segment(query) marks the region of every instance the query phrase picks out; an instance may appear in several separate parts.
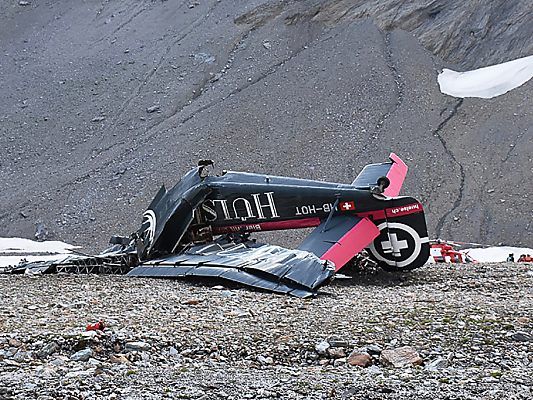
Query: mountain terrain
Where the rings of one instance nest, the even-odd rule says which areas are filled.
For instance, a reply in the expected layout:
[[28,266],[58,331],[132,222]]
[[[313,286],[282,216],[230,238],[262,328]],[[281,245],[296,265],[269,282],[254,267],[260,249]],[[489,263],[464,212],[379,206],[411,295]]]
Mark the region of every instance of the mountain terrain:
[[[171,186],[200,159],[212,158],[220,168],[350,183],[365,163],[385,161],[392,150],[411,166],[403,192],[418,198],[424,203],[431,237],[486,243],[533,246],[532,82],[492,99],[454,98],[440,93],[436,77],[444,67],[462,71],[533,55],[533,7],[529,1],[491,1],[401,0],[228,1],[224,0],[4,1],[0,1],[0,177],[0,236],[34,237],[36,226],[44,227],[50,236],[94,250],[103,248],[111,234],[128,234],[138,228],[140,217],[162,183]],[[267,238],[296,246],[302,234],[291,232]]]

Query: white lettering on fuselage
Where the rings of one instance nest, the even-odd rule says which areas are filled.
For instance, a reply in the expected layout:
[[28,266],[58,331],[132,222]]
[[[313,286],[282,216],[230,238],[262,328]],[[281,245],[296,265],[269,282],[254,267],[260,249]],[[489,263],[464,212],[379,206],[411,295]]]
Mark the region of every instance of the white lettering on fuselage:
[[279,216],[276,209],[273,197],[273,192],[265,192],[267,193],[263,193],[266,195],[268,204],[265,205],[261,204],[260,198],[260,194],[251,194],[251,195],[254,199],[258,214],[258,218],[260,219],[264,219],[266,218],[263,213],[263,208],[269,209],[271,214],[271,218],[278,218]]
[[231,226],[227,227],[228,230],[232,232],[252,231],[261,231],[262,229],[260,224],[253,224],[249,225],[241,225]]
[[280,217],[277,211],[274,199],[273,192],[250,194],[252,201],[242,196],[233,200],[221,199],[205,201],[201,206],[205,217],[208,222],[212,222],[216,220],[233,220],[237,219],[243,221],[254,218],[261,219],[271,219]]
[[415,204],[413,204],[405,206],[393,208],[392,207],[391,212],[392,214],[396,214],[400,212],[406,212],[414,210],[418,210],[420,209],[420,205],[417,203]]
[[[254,218],[255,216],[253,213],[250,201],[246,199],[241,197],[234,200],[233,200],[232,204],[234,216],[235,219],[239,219],[243,221],[245,221],[250,218]],[[239,215],[239,212],[237,208],[239,202],[243,204],[245,208],[245,214],[243,215]]]
[[316,214],[319,212],[329,213],[333,207],[333,204],[327,203],[325,203],[318,207],[314,205],[308,205],[296,206],[295,209],[295,215],[298,216],[305,215]]

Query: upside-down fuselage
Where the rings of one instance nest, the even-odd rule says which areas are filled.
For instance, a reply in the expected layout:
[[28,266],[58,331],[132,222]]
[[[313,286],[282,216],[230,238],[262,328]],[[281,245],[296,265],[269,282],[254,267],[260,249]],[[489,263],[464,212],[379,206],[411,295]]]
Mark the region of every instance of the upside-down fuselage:
[[[359,232],[350,235],[367,239],[363,246],[369,245],[375,257],[384,262],[403,263],[404,249],[414,249],[416,254],[423,250],[420,257],[416,256],[418,267],[426,251],[427,234],[422,206],[417,200],[410,197],[389,197],[377,192],[370,187],[357,187],[357,178],[353,185],[239,172],[228,172],[220,176],[203,176],[201,167],[190,171],[171,190],[161,189],[144,215],[142,228],[138,231],[137,247],[140,259],[148,259],[159,255],[177,253],[190,243],[212,240],[213,235],[279,230],[313,227],[325,224],[320,230],[330,229],[327,222],[331,219],[345,221],[350,231],[358,222],[354,219],[361,219],[363,225],[359,224]],[[315,239],[319,242],[336,243],[340,237]],[[304,241],[303,248],[313,250],[318,246]],[[379,250],[373,248],[372,240],[377,237]],[[404,257],[408,261],[401,265],[414,265],[410,257]],[[388,257],[390,252],[397,257],[390,261]]]
[[210,192],[198,210],[207,223],[212,226],[213,233],[217,234],[233,232],[242,232],[276,230],[312,227],[319,225],[321,220],[336,212],[367,215],[369,212],[383,210],[385,197],[373,194],[368,190],[360,190],[350,185],[255,174],[230,172],[220,177],[207,177],[205,184],[210,188]]

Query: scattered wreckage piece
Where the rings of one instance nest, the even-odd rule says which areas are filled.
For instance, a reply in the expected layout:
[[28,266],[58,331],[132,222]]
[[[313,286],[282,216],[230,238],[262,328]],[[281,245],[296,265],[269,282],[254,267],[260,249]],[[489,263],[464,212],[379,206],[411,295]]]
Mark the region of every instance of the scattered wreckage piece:
[[137,254],[134,248],[121,246],[113,246],[112,248],[98,255],[71,254],[53,260],[27,262],[23,261],[16,266],[10,268],[6,272],[13,274],[40,274],[63,273],[92,274],[125,274],[131,270],[138,262]]
[[[162,186],[143,215],[141,226],[130,238],[113,237],[113,248],[97,256],[74,256],[55,261],[22,264],[12,272],[26,270],[47,273],[53,272],[126,273],[130,276],[161,277],[207,277],[224,279],[261,289],[304,297],[315,294],[320,287],[330,281],[336,272],[366,251],[375,264],[387,270],[398,271],[411,270],[424,264],[429,256],[429,242],[422,204],[412,197],[398,196],[406,176],[408,166],[392,152],[389,162],[367,165],[351,184],[344,184],[239,172],[224,172],[219,175],[211,175],[209,171],[214,163],[209,160],[200,161],[197,167],[188,172],[171,190]],[[296,250],[256,243],[247,237],[251,232],[307,228],[315,228]]]
[[470,256],[467,251],[462,251],[458,249],[465,244],[470,244],[478,246],[483,246],[476,243],[464,243],[441,240],[442,239],[430,240],[430,255],[436,263],[477,263],[477,261]]

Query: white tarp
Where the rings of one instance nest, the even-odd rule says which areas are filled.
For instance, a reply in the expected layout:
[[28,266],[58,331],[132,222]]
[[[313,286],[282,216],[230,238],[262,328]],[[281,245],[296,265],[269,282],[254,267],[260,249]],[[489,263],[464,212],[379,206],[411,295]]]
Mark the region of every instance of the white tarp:
[[507,257],[512,253],[516,262],[521,254],[528,254],[533,255],[533,249],[527,248],[513,247],[509,247],[503,246],[501,247],[475,248],[471,249],[465,249],[462,253],[468,253],[471,257],[477,261],[482,262],[501,262],[506,261]]
[[463,72],[457,72],[449,69],[445,69],[439,74],[437,79],[442,93],[461,98],[469,97],[486,98],[492,98],[503,94],[524,84],[533,77],[533,55],[507,62],[474,70]]

